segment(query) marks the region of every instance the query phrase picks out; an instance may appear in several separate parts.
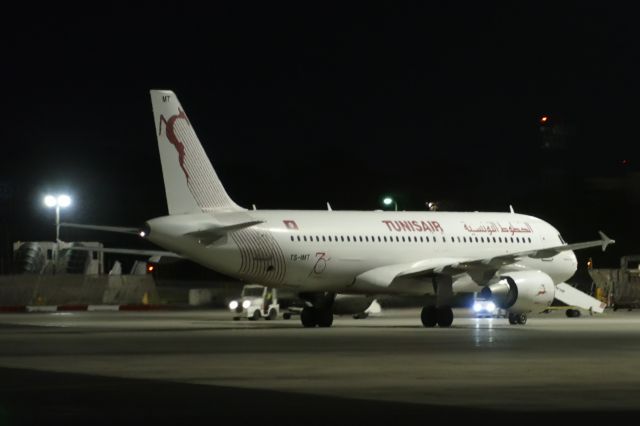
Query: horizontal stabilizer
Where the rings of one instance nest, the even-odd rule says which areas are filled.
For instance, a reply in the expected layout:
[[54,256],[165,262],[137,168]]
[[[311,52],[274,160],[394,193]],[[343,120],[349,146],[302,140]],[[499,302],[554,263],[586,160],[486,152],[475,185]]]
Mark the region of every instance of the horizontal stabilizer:
[[197,239],[201,244],[208,245],[226,234],[256,225],[264,222],[263,221],[256,220],[223,226],[214,226],[201,230],[190,232],[184,235]]
[[606,303],[592,297],[566,283],[561,283],[556,285],[555,298],[565,304],[596,313],[603,313]]

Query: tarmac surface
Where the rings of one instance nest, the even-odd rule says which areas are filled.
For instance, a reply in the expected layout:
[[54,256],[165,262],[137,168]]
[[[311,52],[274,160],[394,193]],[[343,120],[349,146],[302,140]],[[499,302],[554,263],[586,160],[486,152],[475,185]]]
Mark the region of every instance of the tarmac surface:
[[227,311],[101,312],[0,314],[0,425],[41,423],[104,424],[141,422],[163,424],[222,420],[258,424],[424,424],[435,419],[448,422],[469,417],[516,423],[538,423],[552,419],[605,421],[639,416],[640,406],[640,314],[633,312],[609,312],[597,317],[566,318],[562,312],[532,316],[526,326],[510,326],[506,319],[476,319],[460,309],[451,328],[422,328],[418,309],[384,310],[382,316],[360,320],[339,316],[331,329],[302,329],[298,319],[269,321],[233,321]]

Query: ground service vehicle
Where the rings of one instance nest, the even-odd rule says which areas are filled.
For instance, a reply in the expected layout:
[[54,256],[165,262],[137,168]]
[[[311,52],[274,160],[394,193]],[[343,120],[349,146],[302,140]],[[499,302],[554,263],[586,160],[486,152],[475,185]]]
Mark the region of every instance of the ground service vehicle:
[[240,298],[236,300],[232,300],[228,305],[230,310],[237,315],[233,318],[237,320],[244,318],[251,320],[256,320],[263,318],[269,320],[273,320],[278,317],[280,308],[278,302],[276,289],[255,284],[244,285]]

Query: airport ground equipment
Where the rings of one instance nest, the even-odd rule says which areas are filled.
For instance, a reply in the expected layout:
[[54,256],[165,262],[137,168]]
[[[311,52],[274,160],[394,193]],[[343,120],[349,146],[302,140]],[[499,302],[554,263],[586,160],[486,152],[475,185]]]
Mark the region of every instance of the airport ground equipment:
[[46,241],[18,241],[13,243],[13,273],[44,274],[74,274],[97,275],[103,273],[103,245],[99,242],[68,242],[60,241],[56,242]]
[[628,255],[620,258],[620,269],[590,269],[589,273],[594,282],[596,297],[604,302],[614,310],[621,309],[635,309],[640,308],[640,255]]
[[280,306],[278,302],[277,290],[273,288],[255,284],[244,285],[240,298],[236,300],[232,300],[229,304],[229,309],[236,314],[233,319],[238,320],[242,318],[246,318],[250,320],[256,320],[263,318],[270,320],[274,320],[279,316],[280,310]]

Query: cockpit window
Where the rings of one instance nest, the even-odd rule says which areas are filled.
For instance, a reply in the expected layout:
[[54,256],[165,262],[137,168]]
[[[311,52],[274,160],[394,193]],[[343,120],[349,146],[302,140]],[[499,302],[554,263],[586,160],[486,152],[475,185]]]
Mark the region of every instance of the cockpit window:
[[564,240],[560,234],[558,234],[558,237],[561,243],[563,244],[567,244],[565,240]]

